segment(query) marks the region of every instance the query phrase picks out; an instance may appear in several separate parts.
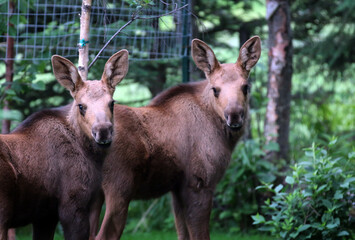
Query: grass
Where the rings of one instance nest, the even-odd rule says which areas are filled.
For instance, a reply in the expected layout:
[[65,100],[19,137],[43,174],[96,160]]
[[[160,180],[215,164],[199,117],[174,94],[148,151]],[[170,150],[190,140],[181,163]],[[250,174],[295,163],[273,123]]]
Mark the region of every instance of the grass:
[[[141,233],[137,233],[133,234],[131,233],[127,233],[123,234],[121,240],[177,240],[177,236],[175,232],[163,232],[153,231],[155,232]],[[233,234],[217,233],[211,233],[211,240],[272,240],[273,238],[263,235],[253,235],[237,234],[231,235]],[[31,231],[18,230],[16,238],[18,240],[28,240],[32,239]],[[58,233],[56,233],[54,240],[60,240],[64,239],[62,235]]]
[[[150,233],[145,233],[127,234],[123,235],[121,239],[124,240],[177,240],[177,236],[175,232],[148,232]],[[272,240],[273,238],[263,235],[251,235],[233,234],[235,235],[230,234],[220,233],[212,233],[211,235],[211,239],[214,240]]]

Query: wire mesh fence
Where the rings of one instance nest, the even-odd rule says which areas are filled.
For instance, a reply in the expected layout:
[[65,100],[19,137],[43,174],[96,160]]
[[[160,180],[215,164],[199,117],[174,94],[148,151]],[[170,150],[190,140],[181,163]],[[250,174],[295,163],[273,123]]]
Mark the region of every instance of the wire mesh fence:
[[[33,61],[48,60],[54,53],[69,58],[78,58],[78,49],[80,25],[81,0],[0,0],[0,60],[8,60],[6,38],[10,37],[14,39],[14,60],[29,60]],[[187,54],[187,47],[183,43],[183,38],[190,38],[190,19],[189,8],[187,7],[161,18],[145,19],[137,19],[117,36],[102,53],[101,58],[107,58],[119,50],[124,48],[129,50],[131,60],[147,60],[180,58]],[[89,54],[91,60],[114,33],[131,18],[136,9],[125,1],[115,0],[110,1],[100,0],[93,0],[91,11],[90,27]],[[156,16],[165,14],[173,10],[175,6],[180,7],[189,2],[189,0],[174,1],[165,2],[157,0],[154,5],[142,11],[141,16]]]

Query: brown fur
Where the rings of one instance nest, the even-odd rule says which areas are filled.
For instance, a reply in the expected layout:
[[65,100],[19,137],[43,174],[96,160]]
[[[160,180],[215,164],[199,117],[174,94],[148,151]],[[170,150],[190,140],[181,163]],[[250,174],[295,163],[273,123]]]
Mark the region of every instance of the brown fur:
[[[245,57],[240,57],[236,64],[220,64],[215,57],[213,51],[203,42],[195,39],[192,44],[192,55],[197,66],[204,71],[208,80],[174,87],[157,96],[147,107],[135,108],[119,105],[115,106],[115,134],[113,146],[104,164],[103,171],[103,187],[106,203],[106,213],[97,239],[116,239],[120,238],[125,224],[129,202],[133,199],[146,199],[158,197],[168,192],[172,192],[176,224],[179,239],[209,239],[209,220],[214,189],[226,170],[234,147],[238,140],[242,136],[248,109],[248,93],[244,94],[242,90],[246,87],[250,68],[254,66],[260,57],[260,41],[259,37],[254,37],[244,44],[241,50]],[[219,92],[219,96],[215,97],[212,88],[216,88]]]
[[[100,190],[102,161],[107,151],[107,143],[111,141],[113,116],[109,105],[112,100],[113,88],[124,76],[128,66],[127,51],[123,50],[115,54],[107,63],[111,63],[120,59],[119,64],[115,64],[115,68],[120,68],[124,74],[114,81],[108,81],[118,76],[103,74],[103,81],[82,81],[74,65],[68,60],[59,56],[54,56],[52,60],[54,72],[58,81],[65,87],[69,89],[74,99],[73,103],[63,107],[40,111],[32,115],[28,118],[11,133],[7,135],[0,135],[0,240],[7,239],[7,233],[8,229],[22,226],[33,223],[33,239],[53,239],[56,225],[59,219],[63,227],[65,239],[89,239],[89,215],[91,203]],[[85,115],[80,114],[79,103],[87,106]],[[87,129],[91,130],[87,134]]]

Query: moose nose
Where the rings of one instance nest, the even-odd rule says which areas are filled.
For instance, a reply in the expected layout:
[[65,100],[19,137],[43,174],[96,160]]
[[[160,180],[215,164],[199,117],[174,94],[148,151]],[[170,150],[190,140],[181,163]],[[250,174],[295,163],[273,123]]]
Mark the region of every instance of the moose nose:
[[225,119],[227,124],[231,129],[236,130],[237,130],[241,129],[244,124],[245,116],[244,109],[241,107],[236,107],[234,108],[227,108],[224,113]]
[[92,136],[93,136],[95,141],[99,144],[104,145],[111,143],[112,139],[113,128],[112,123],[108,122],[106,123],[95,123],[92,127]]

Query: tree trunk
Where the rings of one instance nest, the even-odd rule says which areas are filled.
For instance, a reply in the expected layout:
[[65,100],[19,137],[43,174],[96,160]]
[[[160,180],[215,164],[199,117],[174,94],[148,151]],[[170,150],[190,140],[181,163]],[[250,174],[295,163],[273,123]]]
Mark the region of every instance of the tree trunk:
[[[7,36],[7,42],[6,71],[5,76],[7,85],[5,88],[5,93],[6,95],[6,90],[11,88],[11,84],[13,80],[13,68],[14,60],[13,62],[14,54],[14,38]],[[11,121],[7,119],[2,120],[2,129],[1,134],[6,134],[10,132]],[[10,104],[8,100],[4,100],[4,105],[3,110],[6,111],[10,110]]]
[[80,20],[80,30],[79,53],[78,69],[80,75],[83,80],[87,80],[88,71],[89,41],[90,18],[91,9],[91,5],[92,1],[90,0],[83,0],[82,3],[81,15]]
[[[9,33],[7,33],[7,39],[6,62],[5,60],[6,67],[6,71],[5,76],[7,85],[5,89],[9,89],[11,88],[11,84],[13,80],[13,76],[14,52],[14,38],[10,36],[9,37]],[[2,120],[2,129],[1,134],[6,134],[10,132],[11,121],[7,119]],[[9,4],[8,13],[10,15],[12,15],[14,11],[14,3],[15,2],[11,1],[7,4]],[[10,110],[10,108],[8,100],[5,100],[3,110],[6,111]],[[9,22],[8,24],[9,24],[8,28],[14,28],[13,24]],[[5,92],[6,95],[6,90]]]
[[[6,95],[6,90],[11,88],[11,85],[14,74],[14,44],[15,40],[13,37],[9,36],[9,33],[7,33],[6,42],[6,59],[5,63],[6,67],[5,77],[7,86],[5,88],[5,93]],[[2,120],[1,133],[5,134],[10,132],[11,121],[7,119],[3,119],[5,120]],[[14,13],[15,5],[14,1],[11,1],[7,4],[9,4],[8,14],[11,16]],[[10,110],[10,106],[9,101],[5,99],[4,103],[4,107],[3,110],[6,111]],[[13,28],[14,26],[12,23],[8,22],[9,25],[8,28]]]
[[[6,89],[7,89],[11,88],[11,84],[13,80],[13,76],[14,54],[14,38],[10,36],[9,37],[9,33],[7,33],[7,44],[6,63],[5,61],[6,67],[6,71],[5,76],[7,84]],[[2,128],[1,133],[4,134],[8,134],[10,131],[11,121],[6,119],[2,121]],[[8,240],[15,240],[16,236],[15,229],[9,229],[8,232]],[[9,7],[8,11],[10,15],[13,14],[15,6],[14,5],[14,1],[10,1],[9,3]],[[6,111],[10,110],[10,108],[8,100],[5,100],[3,110]],[[13,24],[9,23],[9,29],[10,27],[14,27]]]
[[291,90],[292,68],[292,37],[290,23],[290,10],[288,0],[266,0],[267,8],[267,16],[269,31],[269,63],[268,86],[268,101],[266,113],[264,132],[267,143],[274,142],[278,143],[280,150],[268,152],[268,159],[271,160],[283,159],[288,160],[289,156],[289,132],[290,110]]

